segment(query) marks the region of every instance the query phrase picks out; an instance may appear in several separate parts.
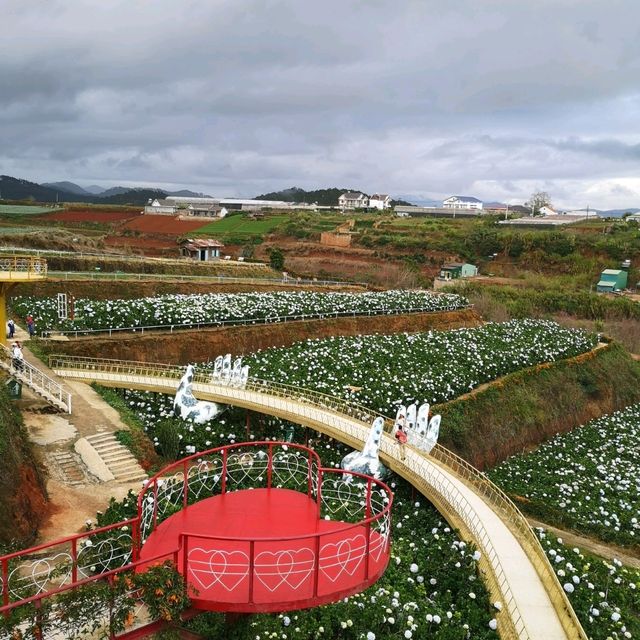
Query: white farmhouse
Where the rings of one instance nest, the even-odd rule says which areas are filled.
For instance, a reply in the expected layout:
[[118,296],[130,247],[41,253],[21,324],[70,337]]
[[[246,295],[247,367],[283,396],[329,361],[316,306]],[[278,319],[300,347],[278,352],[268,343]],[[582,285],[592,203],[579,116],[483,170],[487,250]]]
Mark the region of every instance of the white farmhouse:
[[369,208],[381,210],[389,209],[391,206],[391,199],[389,195],[385,194],[373,194],[369,199]]
[[475,197],[463,196],[451,196],[443,201],[443,208],[450,209],[483,210],[483,202]]
[[144,211],[147,214],[155,214],[174,215],[177,209],[177,205],[174,201],[162,199],[149,199]]
[[342,211],[355,209],[366,208],[369,206],[369,198],[364,194],[360,192],[345,192],[339,197],[338,202],[339,206]]
[[559,213],[550,206],[545,205],[545,206],[540,207],[539,211],[539,215],[544,216],[555,216],[559,214]]

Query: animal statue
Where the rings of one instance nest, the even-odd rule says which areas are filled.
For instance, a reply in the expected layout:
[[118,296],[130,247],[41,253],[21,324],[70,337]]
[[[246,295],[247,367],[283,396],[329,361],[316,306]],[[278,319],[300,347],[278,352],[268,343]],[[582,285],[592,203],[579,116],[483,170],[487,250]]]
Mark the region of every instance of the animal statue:
[[[341,468],[347,471],[352,471],[365,474],[373,477],[377,479],[382,479],[388,471],[380,461],[378,456],[384,425],[384,419],[378,416],[373,422],[369,434],[362,451],[354,451],[346,455],[341,462]],[[350,476],[345,480],[348,482],[353,478]]]
[[185,373],[179,383],[173,405],[175,415],[185,420],[191,420],[197,424],[204,424],[221,413],[224,409],[219,405],[215,403],[202,401],[197,400],[193,395],[192,388],[194,376],[194,365],[188,365]]

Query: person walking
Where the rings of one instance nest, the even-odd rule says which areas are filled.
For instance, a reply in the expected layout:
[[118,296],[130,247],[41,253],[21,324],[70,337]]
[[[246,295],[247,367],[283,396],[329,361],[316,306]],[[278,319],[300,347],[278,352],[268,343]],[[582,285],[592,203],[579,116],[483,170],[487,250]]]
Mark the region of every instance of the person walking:
[[398,444],[400,448],[400,458],[403,462],[406,456],[405,451],[407,440],[407,434],[405,430],[404,422],[399,422],[395,433],[395,437]]
[[32,337],[35,335],[35,325],[33,316],[29,313],[26,318],[26,322],[28,331],[29,332],[29,336]]
[[9,319],[8,324],[7,322],[8,330],[8,337],[9,339],[13,339],[15,332],[15,324],[13,320],[14,319]]
[[24,356],[19,342],[14,342],[12,345],[12,362],[14,367],[17,372],[22,372],[24,367]]

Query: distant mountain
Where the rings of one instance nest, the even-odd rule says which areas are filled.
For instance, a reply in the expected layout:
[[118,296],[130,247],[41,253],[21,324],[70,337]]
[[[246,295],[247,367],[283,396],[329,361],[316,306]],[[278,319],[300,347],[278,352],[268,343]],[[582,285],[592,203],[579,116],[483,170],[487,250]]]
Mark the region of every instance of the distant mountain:
[[262,200],[277,200],[281,201],[312,204],[316,203],[321,206],[338,206],[338,197],[347,191],[358,191],[354,189],[348,189],[332,188],[308,191],[302,189],[297,187],[294,187],[284,190],[262,194],[255,197],[255,199]]
[[85,197],[80,195],[41,185],[25,180],[4,175],[0,175],[0,198],[7,200],[27,200],[40,202],[52,203],[58,201],[67,201],[72,202],[85,201],[91,196]]
[[137,191],[139,188],[129,188],[118,186],[112,187],[104,190],[100,193],[95,195],[101,198],[105,198],[118,195],[124,194],[130,191]]
[[398,200],[403,200],[407,202],[416,206],[427,207],[442,207],[442,200],[427,199],[420,196],[408,194],[401,194],[397,196]]
[[179,197],[208,198],[213,197],[203,193],[194,192],[189,190],[184,189],[178,191],[170,192],[169,191],[167,195]]
[[167,192],[162,190],[149,188],[136,188],[117,193],[105,197],[101,194],[100,196],[94,196],[96,202],[99,204],[144,205],[151,199],[162,199],[167,197]]
[[89,185],[91,186],[84,187],[85,191],[89,193],[94,195],[98,195],[102,194],[105,190],[105,188],[101,186],[95,185]]
[[62,182],[43,183],[39,186],[47,187],[59,191],[81,195],[93,195],[89,191],[74,183],[67,181],[60,181]]
[[640,208],[636,208],[632,207],[633,208],[613,209],[607,210],[597,211],[597,214],[601,217],[621,217],[628,213],[636,213],[640,211]]

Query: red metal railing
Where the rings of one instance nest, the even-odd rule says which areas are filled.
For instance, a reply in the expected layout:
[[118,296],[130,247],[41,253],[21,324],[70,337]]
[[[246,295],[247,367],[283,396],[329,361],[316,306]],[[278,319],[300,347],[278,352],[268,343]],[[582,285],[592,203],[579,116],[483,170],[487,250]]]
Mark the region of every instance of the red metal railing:
[[[384,483],[360,474],[321,467],[320,459],[314,451],[302,445],[266,441],[229,445],[192,455],[169,466],[149,480],[138,496],[137,517],[0,557],[0,615],[7,617],[18,607],[33,604],[38,608],[48,599],[83,585],[108,580],[110,576],[148,566],[163,558],[170,558],[182,572],[188,584],[197,588],[193,570],[195,560],[190,556],[193,540],[208,540],[209,552],[230,539],[183,532],[175,549],[157,557],[140,560],[140,548],[159,523],[174,513],[197,501],[228,492],[257,487],[296,489],[317,503],[319,518],[352,522],[343,525],[336,523],[329,531],[289,538],[233,538],[234,542],[248,544],[246,597],[241,598],[239,591],[217,608],[228,610],[246,610],[243,605],[264,603],[264,589],[279,590],[286,598],[286,587],[299,586],[289,573],[286,578],[270,576],[264,557],[286,542],[298,545],[288,550],[298,554],[307,553],[307,561],[302,574],[307,583],[308,598],[295,598],[300,606],[309,606],[310,601],[332,601],[374,582],[386,567],[389,551],[392,493]],[[338,571],[347,576],[336,590],[330,588]],[[201,583],[199,590],[203,596],[216,597],[209,587],[207,595]],[[222,576],[219,572],[206,578],[220,583]],[[197,596],[193,603],[204,602],[206,598]],[[292,565],[292,571],[301,571],[300,567]],[[274,580],[283,583],[274,588]]]

